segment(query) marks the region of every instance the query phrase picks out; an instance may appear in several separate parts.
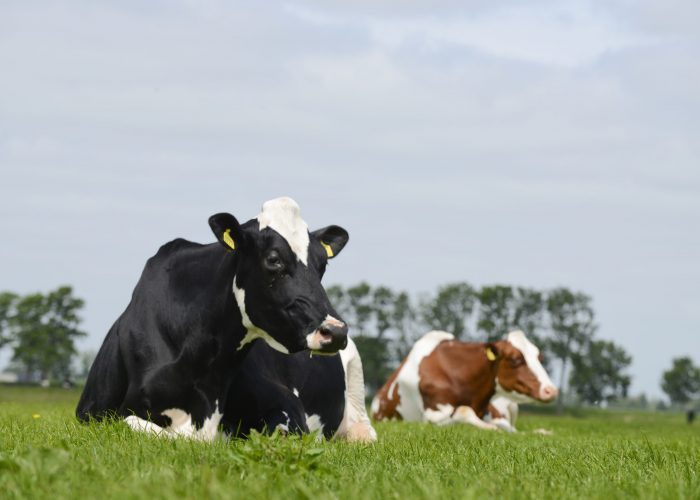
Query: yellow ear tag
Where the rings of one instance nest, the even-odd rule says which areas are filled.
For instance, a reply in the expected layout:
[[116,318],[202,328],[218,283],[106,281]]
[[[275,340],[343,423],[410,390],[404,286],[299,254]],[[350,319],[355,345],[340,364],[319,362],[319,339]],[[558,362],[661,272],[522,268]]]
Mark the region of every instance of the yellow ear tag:
[[490,347],[487,347],[486,349],[486,353],[487,357],[490,361],[494,361],[496,360],[496,356],[493,351]]
[[326,244],[325,242],[321,241],[321,245],[323,246],[326,251],[328,258],[332,258],[334,255],[333,251],[330,245]]
[[226,244],[232,249],[235,249],[235,245],[234,241],[230,235],[230,229],[226,229],[223,235],[223,239]]

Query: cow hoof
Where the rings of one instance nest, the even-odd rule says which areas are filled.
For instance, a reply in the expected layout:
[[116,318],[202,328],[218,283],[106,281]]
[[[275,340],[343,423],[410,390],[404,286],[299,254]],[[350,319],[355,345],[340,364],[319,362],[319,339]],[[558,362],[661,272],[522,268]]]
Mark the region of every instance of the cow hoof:
[[344,437],[345,440],[349,442],[368,443],[377,442],[377,437],[376,432],[372,426],[368,423],[362,422],[358,422],[350,427]]

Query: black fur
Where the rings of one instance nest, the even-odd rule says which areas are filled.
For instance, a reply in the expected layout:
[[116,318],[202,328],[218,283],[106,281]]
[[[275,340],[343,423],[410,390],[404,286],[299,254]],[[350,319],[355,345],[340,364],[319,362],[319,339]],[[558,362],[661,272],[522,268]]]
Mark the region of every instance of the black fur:
[[[261,340],[256,340],[243,361],[239,374],[232,383],[222,424],[228,433],[246,435],[253,429],[259,432],[272,432],[280,423],[291,432],[300,433],[308,432],[305,415],[318,415],[323,423],[323,433],[326,438],[331,438],[340,426],[345,408],[345,375],[340,356],[310,356],[308,351],[286,356],[272,349]],[[299,396],[294,394],[294,389],[298,390]]]

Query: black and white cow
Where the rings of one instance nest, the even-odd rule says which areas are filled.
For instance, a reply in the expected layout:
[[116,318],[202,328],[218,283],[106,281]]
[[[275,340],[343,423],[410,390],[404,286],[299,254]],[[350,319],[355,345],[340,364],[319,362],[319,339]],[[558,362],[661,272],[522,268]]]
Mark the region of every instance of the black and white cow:
[[325,437],[365,442],[376,441],[376,433],[371,424],[366,411],[364,381],[361,358],[353,341],[349,337],[347,347],[341,350],[338,356],[311,356],[306,352],[284,356],[257,339],[244,360],[239,374],[234,381],[229,392],[228,403],[222,423],[227,433],[247,435],[251,430],[270,431],[279,428],[287,432],[304,433],[318,431]]
[[178,239],[164,245],[147,263],[128,306],[109,331],[91,369],[76,411],[79,420],[100,419],[109,414],[123,417],[133,429],[170,435],[182,435],[207,440],[214,439],[225,408],[230,406],[226,398],[232,381],[252,342],[259,338],[278,352],[289,354],[307,349],[333,354],[347,345],[347,327],[331,305],[321,282],[328,260],[340,252],[348,240],[348,232],[337,226],[329,226],[310,233],[297,204],[288,197],[267,201],[258,217],[241,225],[231,214],[221,213],[209,218],[209,224],[219,242],[205,245]]

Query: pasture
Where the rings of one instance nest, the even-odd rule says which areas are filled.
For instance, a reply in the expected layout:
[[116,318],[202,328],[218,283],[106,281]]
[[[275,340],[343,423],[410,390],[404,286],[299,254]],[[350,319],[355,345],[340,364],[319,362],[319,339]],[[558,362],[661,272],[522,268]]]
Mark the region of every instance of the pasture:
[[[688,426],[680,414],[625,413],[592,411],[562,417],[536,414],[521,415],[518,435],[480,431],[466,426],[440,427],[392,422],[376,424],[380,442],[369,446],[276,436],[208,443],[154,438],[134,433],[122,423],[80,425],[72,415],[79,393],[73,390],[28,388],[0,386],[0,497],[5,498],[466,498],[700,498],[700,425]],[[530,433],[538,427],[554,431],[550,437]]]

